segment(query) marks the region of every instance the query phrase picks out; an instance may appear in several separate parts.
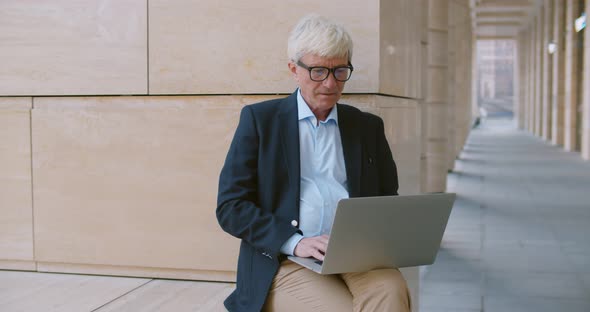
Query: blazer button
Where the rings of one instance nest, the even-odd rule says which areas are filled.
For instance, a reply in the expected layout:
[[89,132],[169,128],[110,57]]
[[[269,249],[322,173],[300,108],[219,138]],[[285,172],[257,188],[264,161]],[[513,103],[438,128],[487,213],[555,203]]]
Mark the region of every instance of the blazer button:
[[291,223],[292,226],[297,227],[298,225],[298,224],[297,220],[292,220]]

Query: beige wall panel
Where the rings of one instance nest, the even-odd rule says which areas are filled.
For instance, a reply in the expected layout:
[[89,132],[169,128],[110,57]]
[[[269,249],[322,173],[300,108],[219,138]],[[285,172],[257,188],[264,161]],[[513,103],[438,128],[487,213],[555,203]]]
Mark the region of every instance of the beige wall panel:
[[426,98],[428,103],[444,103],[445,107],[448,100],[448,86],[447,82],[448,76],[448,71],[446,66],[429,66],[428,71],[428,93]]
[[355,45],[353,59],[355,70],[347,86],[347,92],[377,92],[379,73],[379,1],[373,0],[368,2],[354,1],[275,1],[271,0],[249,1],[228,1],[150,0],[149,5],[150,67],[150,94],[228,94],[293,92],[295,84],[288,71],[287,42],[289,31],[305,13],[316,12],[344,25],[351,32]]
[[377,96],[372,94],[366,94],[360,95],[348,94],[343,96],[339,102],[345,104],[351,105],[356,107],[363,111],[371,113],[380,116],[380,112],[379,105],[377,102]]
[[[162,276],[174,278],[187,272],[175,273],[165,269],[196,270],[188,275],[216,279],[224,275],[223,281],[233,277],[225,273],[235,269],[238,241],[222,231],[217,224],[215,212],[218,175],[236,126],[239,111],[243,105],[271,98],[271,96],[176,96],[168,97],[37,98],[33,115],[33,164],[35,172],[35,242],[36,258],[48,271],[59,271],[60,263],[76,264],[71,272],[117,272],[122,275],[150,274],[149,267]],[[398,165],[402,193],[416,193],[419,188],[419,127],[416,103],[403,99],[370,95],[352,95],[342,100],[383,116],[389,141]]]
[[448,64],[449,51],[448,46],[449,42],[449,35],[447,31],[428,31],[428,42],[429,46],[433,47],[428,54],[428,64],[432,66],[432,65],[445,66]]
[[[26,271],[34,271],[38,268],[36,262],[32,261],[12,260],[0,260],[0,270]],[[32,225],[31,228],[31,233],[32,231]],[[31,249],[32,251],[32,246]]]
[[428,103],[426,108],[427,112],[426,120],[425,121],[428,125],[426,136],[429,139],[438,139],[443,138],[447,141],[448,133],[448,123],[447,119],[448,113],[448,104]]
[[30,97],[0,97],[0,110],[30,110],[32,107],[32,98]]
[[[430,150],[426,152],[428,159],[426,166],[426,171],[429,173],[426,178],[427,180],[423,190],[422,191],[427,193],[430,192],[444,192],[446,189],[447,169],[446,150],[446,142],[434,142],[430,141],[428,145]],[[431,150],[441,151],[439,152],[431,152]]]
[[147,92],[147,8],[145,0],[97,1],[93,0],[75,1],[62,0],[50,1],[30,1],[8,0],[0,2],[0,41],[3,45],[0,49],[0,95],[55,95],[88,94],[138,94]]
[[[420,193],[420,178],[421,126],[417,101],[400,99],[395,99],[379,96],[377,99],[380,104],[385,125],[385,129],[398,170],[400,185],[399,193],[404,195]],[[400,104],[391,104],[391,102],[397,102]]]
[[[32,104],[31,98],[0,98],[0,241],[0,260],[18,260],[17,264],[6,262],[0,262],[0,268],[10,269],[15,268],[23,269],[23,261],[33,261],[33,232],[31,174],[31,147],[30,124],[30,111]],[[27,263],[24,268],[29,268]]]
[[385,131],[395,161],[398,168],[398,178],[400,183],[399,194],[416,194],[420,192],[420,155],[421,141],[420,132],[421,127],[418,108],[417,101],[385,96],[371,95],[349,95],[344,97],[341,102],[353,105],[364,111],[370,112],[379,116],[384,120]]
[[417,0],[415,1],[416,5],[420,6],[421,14],[421,21],[419,22],[420,32],[420,39],[423,44],[428,42],[428,32],[429,28],[428,26],[430,17],[429,14],[429,0]]
[[446,190],[446,179],[448,167],[449,132],[448,115],[448,105],[445,103],[429,103],[425,105],[426,113],[426,120],[422,121],[427,124],[425,136],[425,145],[423,154],[426,160],[422,168],[428,174],[424,177],[422,188],[422,192],[442,192]]
[[421,30],[421,10],[420,3],[413,0],[401,0],[399,1],[381,1],[380,18],[381,22],[380,27],[380,81],[379,92],[385,94],[416,98],[420,97],[420,80],[421,44],[420,40]]
[[214,97],[149,97],[61,98],[40,98],[35,100],[35,108],[32,113],[34,146],[33,150],[36,260],[51,262],[210,270],[235,270],[238,240],[224,233],[217,224],[215,213],[218,176],[237,123],[240,109],[245,104],[269,98],[257,96],[247,97],[218,96]]
[[437,0],[435,1],[429,1],[429,8],[428,12],[429,20],[429,29],[434,29],[447,30],[449,22],[448,19],[448,0]]

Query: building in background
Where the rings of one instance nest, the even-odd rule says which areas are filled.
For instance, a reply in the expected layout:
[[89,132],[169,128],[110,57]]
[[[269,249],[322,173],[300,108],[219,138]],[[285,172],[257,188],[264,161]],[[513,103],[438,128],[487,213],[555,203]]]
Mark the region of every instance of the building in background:
[[515,42],[512,40],[477,40],[477,66],[478,70],[477,93],[478,104],[482,110],[488,114],[501,116],[512,117],[513,113],[514,79]]

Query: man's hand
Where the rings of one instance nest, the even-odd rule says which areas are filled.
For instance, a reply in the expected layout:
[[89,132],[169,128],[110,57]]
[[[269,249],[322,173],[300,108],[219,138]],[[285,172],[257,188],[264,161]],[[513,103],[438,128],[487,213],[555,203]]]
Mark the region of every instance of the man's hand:
[[328,235],[323,235],[319,236],[311,237],[301,239],[294,249],[294,255],[298,257],[312,257],[322,261],[324,260],[324,255],[326,251],[328,243],[329,237]]

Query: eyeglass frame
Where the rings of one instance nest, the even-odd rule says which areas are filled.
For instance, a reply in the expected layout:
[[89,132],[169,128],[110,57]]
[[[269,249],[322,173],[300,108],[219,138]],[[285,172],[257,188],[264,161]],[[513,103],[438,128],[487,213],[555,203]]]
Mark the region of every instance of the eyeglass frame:
[[[344,82],[348,81],[351,78],[354,68],[350,61],[347,66],[338,66],[331,68],[330,68],[323,66],[309,66],[303,63],[299,60],[296,63],[296,65],[308,70],[309,74],[310,80],[317,82],[321,82],[326,80],[329,76],[331,72],[335,79],[335,80],[340,82]],[[325,77],[325,78],[321,80],[317,80],[312,78],[312,70],[316,68],[319,68],[328,70],[328,74]],[[350,69],[350,72],[347,79],[345,80],[341,80],[336,77],[335,72],[336,70],[341,68],[346,68]]]

